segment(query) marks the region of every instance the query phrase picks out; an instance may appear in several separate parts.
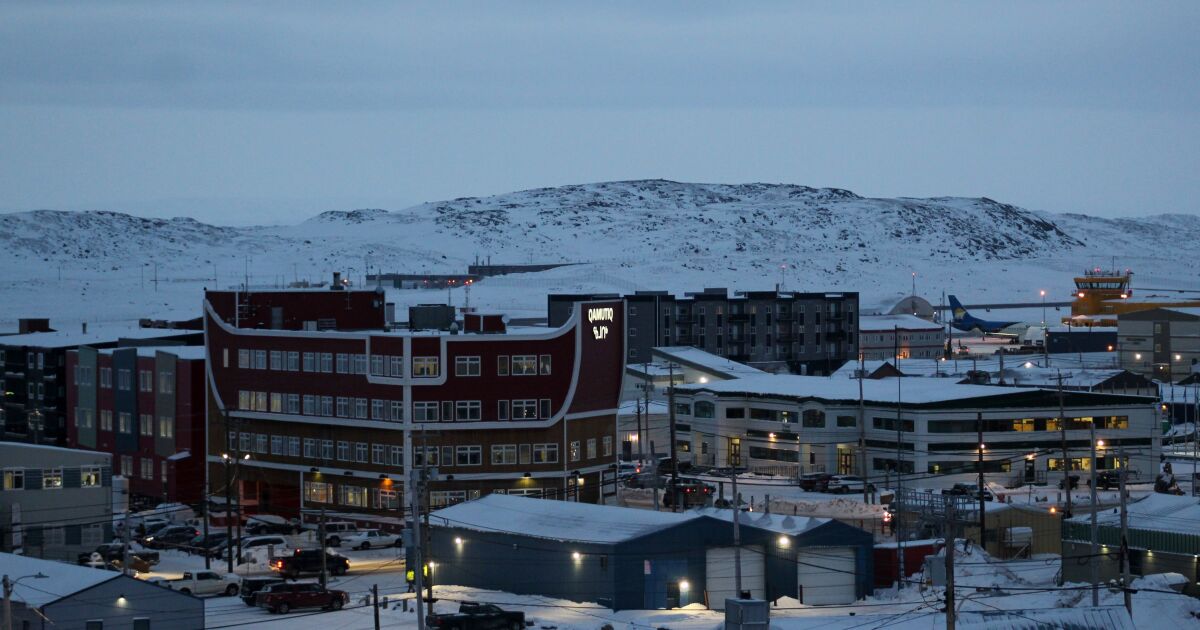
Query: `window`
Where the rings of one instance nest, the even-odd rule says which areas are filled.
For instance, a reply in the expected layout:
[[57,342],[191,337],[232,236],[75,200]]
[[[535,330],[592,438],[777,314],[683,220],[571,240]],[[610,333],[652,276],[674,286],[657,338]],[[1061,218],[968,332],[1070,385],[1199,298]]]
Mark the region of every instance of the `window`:
[[312,395],[304,395],[302,400],[303,408],[303,415],[315,415],[317,411],[317,397]]
[[570,461],[575,462],[580,460],[580,441],[571,441],[569,444],[569,457]]
[[323,482],[309,481],[304,481],[304,491],[305,501],[319,503],[330,503],[331,484]]
[[396,378],[400,378],[404,376],[404,356],[392,356],[388,358],[388,371],[389,375]]
[[429,401],[419,401],[413,403],[414,409],[414,422],[438,422],[438,403]]
[[113,431],[113,416],[111,410],[101,410],[101,429],[105,431]]
[[87,488],[90,487],[99,487],[102,483],[101,467],[91,466],[89,467],[81,467],[81,487]]
[[605,457],[609,457],[613,455],[613,436],[605,436],[602,438],[603,450],[603,454]]
[[267,350],[254,350],[254,365],[255,369],[263,370],[267,369]]
[[477,466],[482,464],[481,446],[474,445],[468,446],[457,446],[455,456],[455,465],[460,466]]
[[541,464],[548,463],[557,463],[559,446],[557,443],[552,443],[548,444],[533,444],[533,458],[532,462]]
[[802,426],[806,428],[825,428],[825,413],[820,410],[811,409],[802,411]]
[[132,456],[122,454],[120,463],[121,465],[121,475],[127,478],[131,478],[133,475],[133,460]]
[[539,402],[539,417],[543,419],[548,419],[552,416],[551,409],[551,403],[550,399],[541,399]]
[[350,403],[350,399],[345,397],[337,397],[337,417],[349,417],[350,413],[349,407]]
[[118,369],[118,389],[125,391],[129,391],[132,386],[132,374],[130,370],[126,369]]
[[300,352],[290,351],[287,354],[287,364],[286,369],[289,371],[299,371]]
[[592,438],[587,440],[586,445],[586,459],[595,459],[597,456],[597,448],[596,439]]
[[102,367],[100,370],[100,386],[109,390],[112,386],[112,368],[108,367]]
[[373,444],[371,448],[372,452],[372,464],[386,464],[386,449],[385,445],[379,444]]
[[535,419],[537,416],[537,400],[513,400],[511,406],[513,420],[530,419]]
[[286,401],[286,412],[292,414],[300,414],[300,396],[297,394],[287,394],[285,399]]
[[714,418],[715,414],[715,406],[712,402],[701,401],[695,403],[693,407],[694,417],[699,418]]
[[253,445],[253,433],[241,432],[239,438],[239,451],[246,452],[251,452]]
[[336,372],[340,374],[345,374],[350,373],[350,355],[343,353],[337,353],[336,358]]
[[174,430],[175,424],[173,416],[159,416],[158,424],[159,428],[159,438],[174,438]]
[[509,375],[509,356],[505,355],[497,356],[497,376],[505,376]]
[[355,461],[358,463],[366,463],[368,460],[368,443],[362,442],[357,442],[355,445]]
[[254,407],[255,411],[268,411],[268,396],[266,392],[254,392]]
[[479,421],[481,418],[481,405],[480,401],[457,401],[455,417],[456,421]]
[[385,401],[377,399],[372,399],[370,404],[371,408],[371,419],[376,420],[382,420],[386,419],[385,414]]
[[391,466],[403,467],[403,446],[390,446],[390,458],[389,462]]
[[355,398],[355,418],[364,419],[368,418],[368,399],[364,398]]
[[43,545],[50,547],[61,547],[65,545],[65,527],[43,527],[42,531],[43,535]]
[[453,401],[443,401],[442,403],[441,415],[442,421],[447,422],[453,421],[455,408]]
[[314,353],[310,352],[304,352],[302,356],[303,372],[316,372],[316,359]]
[[537,355],[513,355],[511,361],[511,375],[537,375]]
[[452,491],[430,491],[430,502],[431,506],[442,507],[456,504],[467,500],[467,494],[465,490],[456,490]]
[[509,401],[503,400],[499,400],[497,408],[497,419],[500,421],[507,421],[509,418]]
[[426,378],[437,377],[439,373],[439,357],[413,357],[413,378]]
[[517,447],[514,443],[507,445],[493,445],[491,448],[491,465],[513,465],[517,463]]
[[270,436],[266,434],[258,434],[256,437],[256,452],[262,454],[268,453],[268,441]]
[[154,467],[152,458],[142,457],[144,458],[140,458],[140,475],[142,479],[149,480],[154,480]]
[[402,401],[391,401],[389,405],[390,407],[390,419],[393,421],[404,421],[404,405]]
[[353,365],[353,374],[367,375],[368,371],[369,363],[367,355],[363,354],[352,355]]
[[3,489],[7,491],[24,489],[24,469],[5,469],[3,472]]
[[42,476],[43,480],[42,487],[44,489],[61,489],[63,486],[63,476],[61,468],[55,468],[51,469],[42,469]]
[[170,372],[164,371],[159,373],[159,392],[165,394],[169,394],[173,393],[174,387],[174,374]]
[[271,452],[272,455],[285,455],[285,441],[284,436],[271,436],[270,440]]
[[252,368],[252,364],[251,351],[247,349],[238,349],[238,368],[243,369],[248,369]]
[[547,354],[541,354],[538,362],[539,370],[539,374],[544,375],[551,375],[551,355]]
[[274,413],[283,413],[283,394],[279,393],[270,393],[270,411]]
[[399,493],[397,490],[377,489],[373,491],[376,495],[376,508],[387,510],[395,510],[400,508]]
[[327,416],[334,416],[334,404],[333,397],[329,396],[322,396],[320,399],[320,415]]
[[281,351],[269,351],[269,362],[271,370],[280,371],[284,370],[284,353]]
[[852,428],[857,427],[857,418],[854,416],[839,415],[836,419],[837,428]]
[[480,357],[476,356],[460,356],[455,358],[455,376],[462,377],[469,377],[480,376]]
[[141,370],[138,372],[139,382],[139,392],[153,392],[153,378],[154,376],[152,371],[145,370]]
[[139,436],[154,437],[154,420],[152,414],[139,414]]
[[308,458],[316,458],[317,454],[317,450],[316,446],[317,442],[315,438],[303,438],[303,457]]
[[521,444],[519,447],[519,464],[527,464],[531,463],[531,444]]
[[320,372],[325,373],[333,373],[333,366],[334,362],[332,353],[320,353]]
[[691,416],[691,406],[689,403],[677,402],[675,405],[675,413],[678,415]]
[[350,441],[337,441],[337,459],[340,461],[351,461],[350,445]]
[[300,457],[300,437],[288,437],[288,456],[293,457]]
[[368,507],[367,502],[367,490],[365,487],[344,485],[340,487],[340,497],[339,504],[352,507]]
[[122,433],[132,433],[132,414],[125,412],[118,412],[118,431]]
[[90,524],[82,527],[81,532],[81,544],[86,547],[93,548],[103,543],[104,530],[102,525],[98,524]]

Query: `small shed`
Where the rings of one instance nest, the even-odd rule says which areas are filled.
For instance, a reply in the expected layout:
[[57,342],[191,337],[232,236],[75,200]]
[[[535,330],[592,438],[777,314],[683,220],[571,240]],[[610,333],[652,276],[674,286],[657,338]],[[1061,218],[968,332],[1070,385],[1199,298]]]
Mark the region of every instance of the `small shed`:
[[872,534],[830,519],[742,513],[739,546],[734,545],[732,511],[711,508],[674,513],[493,494],[435,512],[430,516],[432,577],[435,583],[460,585],[583,601],[593,601],[617,610],[670,608],[699,603],[720,611],[726,598],[737,597],[735,558],[741,557],[741,590],[758,599],[796,598],[807,603],[850,603],[868,594],[872,587]]

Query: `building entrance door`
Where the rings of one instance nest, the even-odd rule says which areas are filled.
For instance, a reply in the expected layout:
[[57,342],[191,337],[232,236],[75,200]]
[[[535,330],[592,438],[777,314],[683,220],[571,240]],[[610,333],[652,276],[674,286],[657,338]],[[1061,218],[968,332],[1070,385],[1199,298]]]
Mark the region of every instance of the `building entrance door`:
[[736,467],[741,465],[741,443],[740,438],[729,438],[728,447],[728,465]]
[[854,457],[851,449],[838,448],[838,474],[854,474]]
[[1024,480],[1027,482],[1036,482],[1035,460],[1026,458],[1024,464]]

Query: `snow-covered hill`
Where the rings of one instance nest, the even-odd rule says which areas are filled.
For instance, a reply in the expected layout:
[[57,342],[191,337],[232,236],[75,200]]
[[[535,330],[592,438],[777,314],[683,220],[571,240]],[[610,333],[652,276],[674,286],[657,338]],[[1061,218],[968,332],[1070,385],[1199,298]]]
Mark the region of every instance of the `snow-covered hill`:
[[[145,219],[114,212],[61,212],[44,210],[0,215],[0,262],[7,268],[0,324],[28,315],[97,320],[194,314],[201,286],[231,286],[249,276],[252,285],[276,284],[299,278],[323,280],[335,269],[359,280],[366,269],[401,272],[462,272],[478,255],[497,263],[565,261],[587,263],[543,273],[490,279],[475,286],[472,304],[522,315],[544,314],[545,293],[558,291],[697,290],[705,286],[763,290],[782,282],[788,289],[861,291],[865,307],[884,306],[911,291],[912,272],[917,272],[917,292],[936,299],[943,290],[973,300],[1034,300],[1041,288],[1054,300],[1068,299],[1071,275],[1090,265],[1133,267],[1142,286],[1200,287],[1200,217],[1165,214],[1132,220],[1033,212],[985,198],[867,199],[846,190],[775,184],[718,185],[649,180],[567,186],[424,204],[396,212],[376,209],[327,212],[292,226],[226,227],[207,225],[188,218]],[[392,292],[401,304],[433,299],[427,292]],[[466,295],[450,296],[461,305]]]

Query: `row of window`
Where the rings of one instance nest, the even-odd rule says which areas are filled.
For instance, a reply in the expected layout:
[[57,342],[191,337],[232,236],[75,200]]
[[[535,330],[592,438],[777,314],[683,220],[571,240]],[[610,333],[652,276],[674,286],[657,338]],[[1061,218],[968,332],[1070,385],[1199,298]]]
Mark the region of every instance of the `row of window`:
[[[61,489],[65,487],[76,487],[73,485],[64,487],[64,470],[61,466],[56,468],[39,469],[41,482],[32,488],[26,484],[27,468],[3,468],[3,491],[14,491],[32,489]],[[102,468],[98,466],[85,466],[79,468],[80,474],[80,482],[78,487],[87,488],[102,486]]]
[[[405,407],[403,401],[347,397],[339,397],[275,393],[240,390],[238,394],[238,410],[345,418],[367,419],[399,422],[405,419]],[[482,420],[482,402],[477,400],[464,401],[413,401],[413,421],[418,422],[465,422]],[[553,411],[551,399],[498,400],[494,419],[498,421],[519,420],[550,419]]]
[[[238,349],[237,365],[241,369],[246,369],[363,375],[367,374],[397,378],[404,377],[404,356],[339,353],[327,353]],[[500,376],[517,375],[551,375],[551,354],[537,355],[504,355],[497,357],[496,375]],[[436,356],[413,356],[411,360],[413,378],[432,378],[440,375],[440,359]],[[457,356],[455,360],[455,377],[475,377],[481,375],[481,356]]]
[[[138,478],[145,480],[152,481],[156,478],[156,469],[153,458],[149,457],[140,457],[138,460],[139,466],[136,472]],[[130,455],[120,455],[119,470],[121,475],[127,478],[133,478],[135,474],[134,465],[134,457]],[[158,467],[159,480],[163,483],[168,482],[169,463],[163,459]]]
[[[401,508],[402,498],[399,490],[348,485],[335,485],[329,482],[315,481],[304,481],[303,490],[305,503],[317,503],[362,508],[372,508],[382,510],[397,510]],[[429,503],[434,507],[443,507],[481,497],[481,490],[430,490]],[[545,491],[540,488],[527,488],[517,489],[504,488],[492,490],[498,494],[542,497]]]
[[[75,364],[74,369],[74,375],[75,383],[80,386],[90,386],[95,385],[94,367]],[[138,370],[138,391],[146,393],[154,392],[155,379],[153,370]],[[164,394],[174,394],[175,374],[169,371],[160,371],[158,375],[158,392]],[[132,369],[117,369],[117,389],[124,391],[130,391],[132,387]],[[99,386],[103,389],[111,389],[113,385],[113,367],[100,367],[99,372]]]
[[[139,414],[138,435],[145,437],[174,438],[175,434],[175,418],[171,416],[158,416],[157,425],[153,414]],[[95,420],[95,410],[75,407],[74,420],[76,428],[83,429],[93,429]],[[116,432],[130,434],[133,430],[132,414],[128,412],[117,412],[116,417],[117,421]],[[112,410],[100,410],[100,431],[114,432],[114,414]]]
[[403,447],[390,445],[322,439],[250,433],[251,432],[229,432],[228,437],[229,450],[250,453],[268,454],[280,457],[292,457],[318,460],[365,463],[403,467]]

